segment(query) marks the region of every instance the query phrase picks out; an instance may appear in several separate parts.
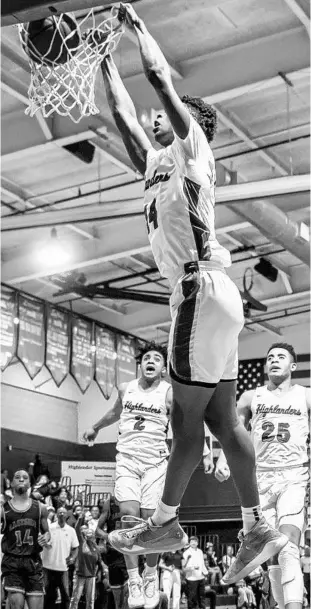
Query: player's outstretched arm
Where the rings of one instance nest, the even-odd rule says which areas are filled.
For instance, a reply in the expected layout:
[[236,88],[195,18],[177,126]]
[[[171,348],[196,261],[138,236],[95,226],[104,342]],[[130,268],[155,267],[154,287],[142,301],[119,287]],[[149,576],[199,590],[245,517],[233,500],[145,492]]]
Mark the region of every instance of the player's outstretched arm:
[[96,530],[95,535],[105,541],[107,540],[108,536],[107,532],[104,529],[106,523],[108,519],[108,506],[106,509],[104,505],[104,507],[103,512],[102,512],[98,521],[98,522]]
[[157,43],[148,31],[143,21],[137,15],[132,5],[120,3],[119,19],[124,22],[126,26],[135,31],[138,40],[143,66],[147,79],[154,88],[164,107],[174,131],[180,139],[185,139],[188,135],[190,123],[190,114],[175,90],[172,81],[169,66],[160,48]]
[[122,410],[122,400],[126,389],[127,383],[124,383],[119,386],[118,391],[118,395],[111,409],[97,422],[90,428],[85,431],[82,437],[83,441],[92,441],[96,438],[98,434],[101,429],[109,426],[117,422],[120,418]]
[[146,169],[146,159],[148,151],[152,146],[150,141],[138,121],[135,106],[123,83],[117,68],[111,55],[109,53],[103,60],[101,65],[107,98],[114,120],[123,140],[125,146],[131,160],[138,171],[143,175]]

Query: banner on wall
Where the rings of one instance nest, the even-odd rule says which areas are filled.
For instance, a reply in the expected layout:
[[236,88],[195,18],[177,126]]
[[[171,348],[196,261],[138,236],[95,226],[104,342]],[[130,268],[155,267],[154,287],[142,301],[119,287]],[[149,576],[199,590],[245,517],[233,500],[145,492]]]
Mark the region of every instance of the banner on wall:
[[115,475],[116,465],[114,462],[74,461],[61,461],[61,470],[62,478],[66,480],[66,486],[85,486],[90,487],[90,493],[108,493],[113,494],[115,483]]
[[117,340],[117,358],[116,362],[117,376],[117,383],[118,387],[121,383],[129,382],[137,377],[137,365],[135,357],[135,341],[133,338],[121,335],[118,335]]
[[69,373],[69,317],[67,313],[52,306],[48,306],[47,313],[47,339],[45,364],[51,375],[58,388]]
[[96,348],[95,365],[95,380],[107,401],[111,396],[112,392],[116,385],[116,360],[117,356],[115,344],[115,334],[111,331],[95,324],[95,344]]
[[19,321],[18,340],[17,355],[19,359],[25,367],[31,379],[34,379],[43,367],[45,358],[45,322],[44,315],[45,311],[43,302],[24,296],[20,294],[18,302],[18,311]]
[[86,320],[73,316],[72,323],[71,363],[70,370],[73,377],[76,381],[82,393],[85,393],[93,379],[94,373],[92,345],[92,331],[93,325],[91,321]]
[[2,285],[1,292],[1,326],[0,324],[1,332],[0,338],[1,348],[1,370],[4,371],[14,357],[16,349],[16,340],[17,326],[14,322],[14,320],[17,316],[17,296],[15,291]]

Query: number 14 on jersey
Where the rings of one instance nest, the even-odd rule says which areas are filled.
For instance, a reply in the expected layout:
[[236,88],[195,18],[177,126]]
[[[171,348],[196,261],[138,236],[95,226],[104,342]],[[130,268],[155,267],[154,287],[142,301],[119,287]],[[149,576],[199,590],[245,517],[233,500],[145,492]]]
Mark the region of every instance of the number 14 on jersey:
[[144,207],[144,212],[147,225],[147,229],[148,233],[149,234],[152,228],[152,231],[156,230],[158,227],[157,209],[156,206],[156,199],[154,198],[150,205],[146,204]]

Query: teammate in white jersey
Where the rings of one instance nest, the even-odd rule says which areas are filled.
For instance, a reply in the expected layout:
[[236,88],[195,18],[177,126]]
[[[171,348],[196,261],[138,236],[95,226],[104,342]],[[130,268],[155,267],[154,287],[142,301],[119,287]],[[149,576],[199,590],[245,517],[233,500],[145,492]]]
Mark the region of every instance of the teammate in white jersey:
[[169,360],[173,391],[172,427],[173,431],[173,445],[168,467],[164,493],[151,521],[136,528],[137,538],[125,544],[121,532],[119,542],[114,547],[128,553],[149,553],[181,548],[185,545],[186,537],[177,521],[177,510],[190,478],[201,458],[204,438],[204,418],[211,431],[224,447],[241,499],[244,524],[247,529],[252,529],[252,541],[256,546],[252,559],[262,563],[262,556],[271,556],[286,543],[286,538],[270,528],[263,519],[255,521],[260,510],[255,470],[255,460],[252,444],[238,418],[235,406],[238,336],[244,324],[242,304],[238,289],[225,272],[230,263],[230,254],[216,241],[214,221],[215,187],[215,163],[209,143],[213,140],[216,127],[216,111],[200,98],[184,96],[181,100],[173,87],[169,67],[160,49],[131,5],[120,4],[119,17],[136,34],[145,73],[164,107],[165,112],[158,112],[154,125],[155,141],[163,148],[155,150],[138,121],[134,105],[123,84],[116,67],[110,55],[103,59],[102,70],[109,104],[115,121],[132,162],[145,177],[145,213],[148,233],[154,257],[161,274],[169,280],[172,289],[171,304],[172,323],[169,341]]
[[[138,359],[141,367],[141,378],[119,385],[118,396],[112,408],[91,428],[85,432],[83,437],[87,441],[93,441],[101,429],[119,421],[119,433],[117,443],[115,497],[119,503],[121,517],[126,516],[133,520],[138,517],[145,519],[152,515],[161,496],[164,483],[168,456],[167,434],[172,396],[171,387],[163,378],[166,371],[166,350],[159,345],[151,344],[142,350]],[[137,556],[125,556],[129,579],[129,595],[128,602],[130,609],[143,606],[147,609],[152,609],[159,603],[159,593],[157,567],[157,554],[148,556],[146,570],[143,575],[143,581],[139,576]]]
[[[301,534],[305,524],[306,510],[305,502],[308,479],[308,467],[307,444],[309,431],[310,389],[291,382],[291,374],[296,368],[297,358],[293,347],[285,343],[275,343],[269,349],[266,362],[269,384],[243,393],[238,403],[238,412],[245,427],[250,427],[256,455],[257,475],[262,510],[268,521],[289,538],[288,543],[273,560],[269,568],[269,574],[273,595],[280,609],[301,609],[303,600],[303,577],[300,566],[299,545]],[[223,473],[224,456],[220,455],[215,474],[221,482],[229,476]]]
[[[119,433],[117,443],[115,496],[120,506],[120,514],[126,522],[135,521],[138,516],[145,520],[153,514],[162,493],[167,465],[168,450],[167,435],[172,397],[171,385],[162,378],[166,372],[166,350],[161,346],[151,343],[142,349],[138,358],[141,368],[141,378],[119,385],[117,399],[112,408],[91,428],[84,433],[84,439],[89,442],[95,439],[100,429],[119,421]],[[128,601],[130,609],[144,605],[146,609],[153,609],[159,602],[158,576],[156,571],[157,554],[147,556],[147,566],[142,581],[139,575],[137,556],[125,556],[129,578],[129,597]],[[203,457],[209,453],[205,442]],[[113,539],[115,531],[110,535]]]

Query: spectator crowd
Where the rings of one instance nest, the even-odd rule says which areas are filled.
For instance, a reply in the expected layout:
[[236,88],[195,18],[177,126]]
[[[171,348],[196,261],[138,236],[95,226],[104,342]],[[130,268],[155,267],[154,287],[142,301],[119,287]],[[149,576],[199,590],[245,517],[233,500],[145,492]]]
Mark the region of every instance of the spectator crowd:
[[[46,505],[51,536],[50,544],[42,550],[42,562],[44,570],[45,588],[44,609],[54,609],[56,605],[63,609],[76,609],[81,606],[91,609],[128,609],[126,592],[127,576],[123,555],[115,556],[111,565],[111,550],[107,541],[107,526],[103,531],[97,527],[101,514],[110,509],[104,499],[99,499],[97,505],[84,505],[82,494],[73,498],[69,489],[62,485],[51,480],[48,470],[34,471],[40,460],[36,457],[35,463],[30,464],[29,473],[32,479],[31,496]],[[260,567],[245,579],[230,587],[222,585],[222,577],[235,559],[233,546],[228,544],[223,555],[217,556],[213,543],[208,542],[202,550],[199,546],[199,537],[191,536],[187,547],[180,551],[163,553],[159,558],[159,573],[161,594],[160,601],[160,609],[178,609],[187,604],[188,609],[205,609],[208,602],[211,609],[215,609],[218,593],[231,596],[237,609],[273,609],[275,605],[270,589],[267,570]],[[307,545],[301,560],[305,581],[306,595],[306,607],[310,602],[310,550]],[[1,503],[11,498],[10,483],[7,469],[1,471]],[[145,556],[140,558],[140,571],[143,572],[145,565]]]

